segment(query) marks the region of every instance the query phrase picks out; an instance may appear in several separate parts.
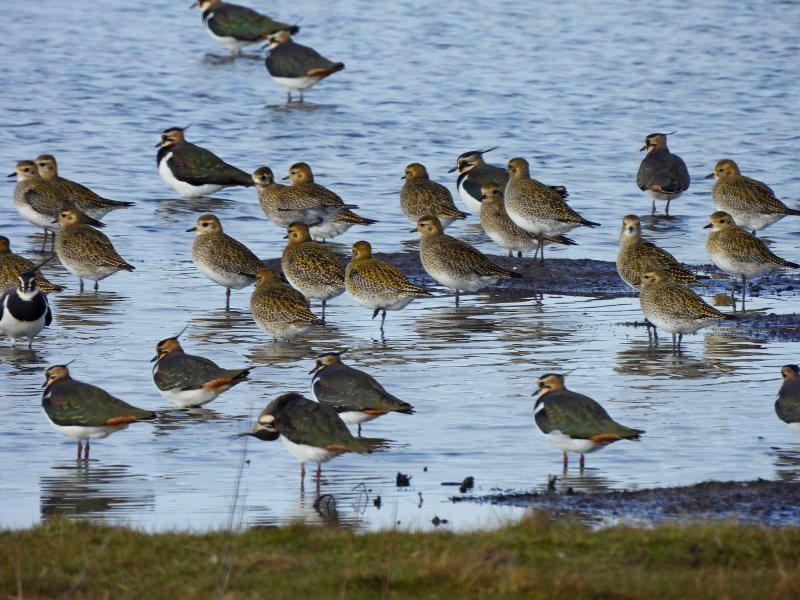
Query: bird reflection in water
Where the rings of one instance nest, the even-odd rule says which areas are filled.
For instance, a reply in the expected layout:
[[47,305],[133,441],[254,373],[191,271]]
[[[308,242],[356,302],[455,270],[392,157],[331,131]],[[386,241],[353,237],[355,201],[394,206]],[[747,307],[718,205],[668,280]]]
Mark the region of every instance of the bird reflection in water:
[[153,509],[155,505],[155,491],[144,476],[130,474],[130,467],[126,465],[95,465],[90,461],[73,461],[68,463],[56,463],[51,470],[52,474],[43,476],[40,480],[40,509],[42,520],[45,521],[55,516],[84,517],[97,517],[113,511],[115,520],[128,520],[134,515],[140,515],[144,509]]

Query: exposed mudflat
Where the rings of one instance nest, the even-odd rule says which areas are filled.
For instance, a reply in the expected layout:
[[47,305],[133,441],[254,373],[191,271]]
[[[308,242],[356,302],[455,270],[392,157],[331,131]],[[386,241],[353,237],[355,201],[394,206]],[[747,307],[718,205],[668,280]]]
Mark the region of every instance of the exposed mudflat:
[[[638,293],[622,281],[613,262],[588,259],[547,258],[543,266],[538,260],[527,257],[492,256],[492,260],[507,269],[517,271],[524,276],[501,283],[493,292],[500,296],[531,296],[540,294],[607,298],[634,297]],[[800,341],[800,317],[797,313],[781,314],[759,311],[740,311],[740,319],[732,324],[725,323],[725,327],[741,335],[784,341]],[[710,264],[693,265],[685,264],[690,270],[710,278],[698,280],[691,288],[724,310],[729,310],[732,280]],[[800,303],[800,282],[796,274],[789,272],[779,272],[766,275],[748,284],[747,297],[797,298]],[[427,287],[438,285],[424,270],[417,252],[396,252],[392,253],[376,253],[375,257],[397,266],[414,282]],[[280,259],[264,261],[280,271]],[[643,321],[625,324],[631,326],[643,326]],[[737,299],[742,290],[737,284]]]
[[682,521],[730,519],[743,522],[777,525],[800,525],[800,483],[759,480],[743,482],[705,482],[685,487],[672,487],[625,491],[582,492],[567,488],[564,492],[550,491],[539,493],[503,493],[479,496],[453,496],[452,502],[474,502],[527,508],[531,510],[547,510],[559,515],[572,514],[587,522],[598,523],[619,521],[649,524],[670,520]]

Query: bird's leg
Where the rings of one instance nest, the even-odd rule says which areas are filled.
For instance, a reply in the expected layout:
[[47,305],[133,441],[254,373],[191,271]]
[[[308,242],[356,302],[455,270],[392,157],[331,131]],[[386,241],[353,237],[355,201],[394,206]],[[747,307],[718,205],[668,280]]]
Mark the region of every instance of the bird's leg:
[[544,236],[541,232],[538,236],[538,248],[540,251],[540,261],[541,265],[544,265]]
[[359,422],[358,427],[358,437],[361,437],[361,425]]
[[44,228],[44,236],[42,244],[40,251],[40,253],[44,253],[48,237],[48,230]]
[[538,236],[537,239],[537,243],[534,254],[533,259],[535,261],[538,255],[540,246],[538,244]]
[[326,300],[323,299],[322,302],[322,310],[321,319],[323,322],[324,324],[325,320],[325,314],[326,304]]
[[90,443],[89,439],[87,439],[84,446],[84,460],[89,460]]
[[651,212],[651,216],[656,214],[656,207],[655,198],[652,202]]
[[316,485],[317,495],[319,496],[320,487],[321,479],[321,463],[318,463],[317,469],[316,472]]
[[93,288],[95,292],[97,292],[99,288],[99,281],[96,280],[94,284],[94,288]]
[[231,292],[230,288],[226,288],[226,301],[225,310],[227,311],[231,310],[229,305],[230,301],[230,296]]
[[666,206],[665,209],[665,215],[669,216],[669,207],[671,199],[671,197],[670,196],[667,200]]
[[80,439],[78,439],[77,442],[77,460],[81,460],[82,450],[82,443]]
[[518,251],[517,253],[517,257],[520,258],[524,255],[523,254],[522,251]]
[[459,305],[459,291],[457,288],[455,291],[455,306],[458,307]]
[[383,331],[384,329],[384,324],[386,317],[386,308],[382,309],[382,315],[381,322],[380,331]]
[[742,279],[742,311],[745,311],[745,305],[746,285],[746,277],[743,276]]
[[580,455],[579,466],[581,471],[583,471],[585,466],[585,458],[584,454],[582,454]]
[[677,335],[676,333],[672,333],[672,347],[673,355],[674,353],[675,355],[677,346],[676,347]]
[[301,478],[301,485],[304,480],[305,476],[305,468],[304,463],[301,463],[301,472],[300,470]]
[[82,278],[79,278],[80,285],[79,286],[79,290],[82,294],[84,290],[84,283]]
[[513,252],[514,251],[510,250],[508,252],[508,257],[513,257]]
[[304,92],[301,88],[300,93],[300,97],[299,102],[302,103],[304,102]]
[[564,451],[562,457],[563,469],[566,471],[568,467],[568,455],[566,451]]

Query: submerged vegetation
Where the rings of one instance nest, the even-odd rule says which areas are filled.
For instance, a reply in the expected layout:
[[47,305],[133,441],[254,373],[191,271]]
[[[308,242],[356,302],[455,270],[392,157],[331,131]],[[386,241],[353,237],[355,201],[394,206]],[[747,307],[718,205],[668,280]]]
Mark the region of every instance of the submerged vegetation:
[[538,512],[517,524],[490,531],[457,534],[444,531],[426,533],[393,531],[358,533],[345,528],[296,525],[278,528],[256,528],[233,534],[225,532],[149,534],[121,527],[110,527],[60,518],[28,530],[0,532],[0,592],[4,598],[370,598],[387,597],[420,598],[508,597],[529,598],[800,598],[800,527],[777,528],[725,523],[659,525],[652,528],[618,526],[594,531],[571,518],[557,518]]

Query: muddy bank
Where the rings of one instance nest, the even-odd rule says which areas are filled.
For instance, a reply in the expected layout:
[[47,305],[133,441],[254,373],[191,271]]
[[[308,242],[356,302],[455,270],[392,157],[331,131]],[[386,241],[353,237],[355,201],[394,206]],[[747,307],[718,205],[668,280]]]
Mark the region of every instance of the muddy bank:
[[473,502],[485,504],[523,507],[533,510],[546,510],[558,515],[572,514],[589,523],[600,523],[621,521],[648,524],[672,520],[710,520],[730,519],[742,522],[782,525],[800,525],[800,483],[759,480],[746,482],[706,482],[684,487],[670,487],[628,491],[580,492],[567,488],[564,492],[550,491],[538,493],[506,493],[478,496],[465,495],[451,497],[452,502]]
[[[504,282],[495,288],[497,296],[527,297],[541,294],[608,298],[635,297],[637,292],[624,283],[617,272],[615,263],[589,259],[569,259],[559,258],[547,259],[543,266],[536,260],[526,257],[491,256],[493,260],[506,269],[519,271],[524,277]],[[747,312],[733,325],[726,324],[725,328],[744,336],[787,341],[800,341],[800,314],[777,315],[767,312]],[[767,275],[748,284],[748,298],[767,297],[781,300],[796,299],[800,302],[800,281],[795,273],[780,272]],[[700,280],[691,287],[705,298],[714,297],[714,303],[723,310],[729,310],[732,281],[712,264],[695,265],[685,264],[686,268],[710,278]],[[427,287],[439,286],[423,269],[417,251],[389,253],[376,253],[375,257],[397,266],[414,282]],[[280,271],[280,259],[264,261]],[[335,248],[341,254],[344,249]],[[624,323],[633,327],[637,324]]]

